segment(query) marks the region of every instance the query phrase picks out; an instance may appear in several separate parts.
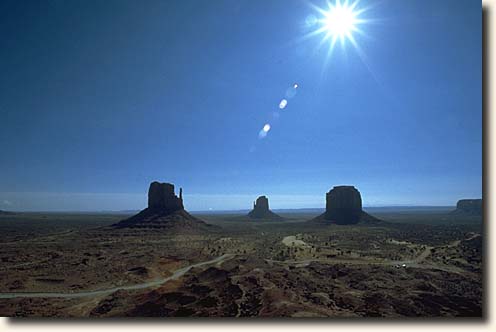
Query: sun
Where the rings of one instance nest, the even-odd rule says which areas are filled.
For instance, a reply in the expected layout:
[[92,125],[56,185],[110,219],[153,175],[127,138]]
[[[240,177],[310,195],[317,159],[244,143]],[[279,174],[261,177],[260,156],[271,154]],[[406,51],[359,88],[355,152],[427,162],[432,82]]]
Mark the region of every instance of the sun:
[[320,20],[322,24],[325,28],[330,36],[336,36],[341,38],[346,36],[347,37],[356,30],[356,25],[358,21],[357,15],[353,10],[353,8],[339,2],[337,2],[335,6],[331,6],[328,11],[324,13],[324,18]]
[[344,49],[347,41],[351,43],[357,51],[360,51],[354,34],[358,34],[365,35],[359,26],[370,21],[360,16],[369,8],[358,8],[359,0],[328,0],[327,5],[323,8],[310,4],[320,15],[320,16],[308,21],[312,29],[304,38],[305,39],[317,35],[322,35],[323,37],[319,45],[322,46],[325,42],[329,42],[328,58],[329,57],[338,41]]
[[356,42],[353,34],[356,32],[360,33],[362,32],[357,26],[366,21],[358,16],[365,10],[357,10],[358,0],[350,4],[348,0],[343,1],[335,0],[335,3],[329,2],[327,4],[328,8],[326,9],[315,7],[323,16],[319,19],[318,18],[319,28],[313,33],[325,33],[323,41],[330,40],[331,42],[331,48],[333,48],[338,39],[344,47],[345,40],[350,41],[356,48]]

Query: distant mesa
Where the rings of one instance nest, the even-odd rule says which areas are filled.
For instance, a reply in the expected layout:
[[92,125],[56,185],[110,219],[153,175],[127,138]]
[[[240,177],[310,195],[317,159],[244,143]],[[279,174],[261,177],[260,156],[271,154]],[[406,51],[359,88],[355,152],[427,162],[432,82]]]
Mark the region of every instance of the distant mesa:
[[184,208],[182,194],[182,188],[180,188],[179,197],[175,195],[174,185],[169,183],[151,182],[148,193],[148,207],[141,211],[137,214],[127,219],[121,221],[113,226],[119,228],[156,228],[179,229],[197,229],[214,227],[207,224],[203,221],[189,214]]
[[453,211],[453,214],[465,215],[482,216],[483,212],[483,200],[481,199],[462,199],[457,202],[456,210]]
[[276,220],[280,220],[284,219],[280,216],[271,211],[270,212],[268,198],[265,196],[259,196],[255,202],[253,204],[253,210],[248,213],[248,217],[252,219],[259,219]]
[[346,225],[347,224],[355,224],[363,222],[368,223],[373,223],[380,222],[380,220],[368,214],[362,210],[362,200],[360,192],[353,186],[336,186],[326,194],[326,210],[323,214],[312,220],[316,221],[320,221]]

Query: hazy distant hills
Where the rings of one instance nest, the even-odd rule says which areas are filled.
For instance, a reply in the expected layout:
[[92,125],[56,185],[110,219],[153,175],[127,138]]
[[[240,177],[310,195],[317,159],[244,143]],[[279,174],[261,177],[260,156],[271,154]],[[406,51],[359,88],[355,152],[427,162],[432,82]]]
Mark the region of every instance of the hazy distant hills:
[[[371,213],[394,212],[436,212],[440,213],[452,211],[456,206],[382,206],[380,207],[364,207],[364,210]],[[134,210],[111,210],[89,211],[38,211],[22,212],[25,213],[65,213],[98,214],[116,214],[129,215],[138,213],[141,210],[136,209]],[[273,209],[272,211],[279,213],[313,214],[319,214],[324,212],[326,208],[300,208],[298,209]],[[240,209],[238,210],[194,210],[189,213],[195,214],[246,214],[252,210],[248,209]],[[19,212],[5,211],[0,210],[0,215],[13,215]]]
[[[382,206],[380,207],[366,207],[362,208],[366,211],[378,213],[385,212],[439,212],[439,213],[452,211],[454,208],[454,206]],[[310,214],[319,214],[324,212],[326,208],[300,208],[298,209],[272,209],[272,211],[279,213],[287,213]],[[243,209],[239,210],[215,210],[191,211],[192,213],[197,214],[245,214],[249,212],[249,209]]]

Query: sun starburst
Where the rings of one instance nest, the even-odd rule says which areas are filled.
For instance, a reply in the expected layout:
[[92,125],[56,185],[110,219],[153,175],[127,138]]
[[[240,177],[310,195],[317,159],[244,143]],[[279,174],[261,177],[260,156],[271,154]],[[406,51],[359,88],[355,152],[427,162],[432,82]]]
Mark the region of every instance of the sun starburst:
[[327,42],[329,45],[326,60],[326,64],[330,57],[338,41],[339,41],[342,48],[346,48],[346,42],[350,42],[362,58],[363,54],[355,38],[355,34],[365,35],[360,26],[369,21],[361,16],[368,8],[359,8],[359,0],[352,1],[348,0],[334,0],[334,2],[328,0],[326,6],[322,8],[312,4],[310,5],[319,13],[319,17],[312,16],[312,19],[308,20],[307,24],[311,25],[312,29],[308,34],[304,36],[304,39],[318,35],[323,36],[318,46],[318,49]]

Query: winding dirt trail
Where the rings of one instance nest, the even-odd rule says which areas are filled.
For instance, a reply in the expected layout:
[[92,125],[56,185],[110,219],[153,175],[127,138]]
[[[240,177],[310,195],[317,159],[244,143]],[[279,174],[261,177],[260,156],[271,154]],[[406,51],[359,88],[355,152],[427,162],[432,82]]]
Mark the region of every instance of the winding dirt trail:
[[[298,267],[303,267],[307,266],[312,262],[319,262],[329,264],[340,264],[363,265],[403,266],[403,264],[409,267],[432,269],[455,273],[467,273],[467,272],[455,267],[447,267],[437,266],[430,264],[423,263],[432,253],[432,251],[437,247],[431,246],[425,246],[425,249],[417,256],[409,260],[395,261],[386,260],[380,261],[375,261],[360,259],[339,259],[319,258],[300,260],[287,260],[283,261],[268,259],[265,260],[269,263],[275,263],[289,265],[294,265]],[[282,242],[287,246],[301,246],[303,245],[308,246],[308,244],[300,240],[296,240],[296,236],[286,236]],[[480,236],[477,232],[464,239],[452,241],[444,247],[455,247],[460,245],[462,241],[469,241]],[[395,243],[402,244],[409,246],[413,246],[415,245],[404,241],[394,241]],[[303,242],[303,244],[298,242],[298,241]]]
[[199,267],[212,264],[220,264],[229,259],[233,258],[236,255],[230,254],[225,254],[223,255],[211,260],[193,264],[182,268],[175,271],[171,276],[143,283],[125,286],[119,286],[111,288],[89,291],[78,292],[72,293],[50,292],[2,293],[0,293],[0,299],[27,298],[79,298],[93,296],[107,295],[120,290],[137,290],[161,286],[162,285],[171,280],[179,279],[193,268]]

